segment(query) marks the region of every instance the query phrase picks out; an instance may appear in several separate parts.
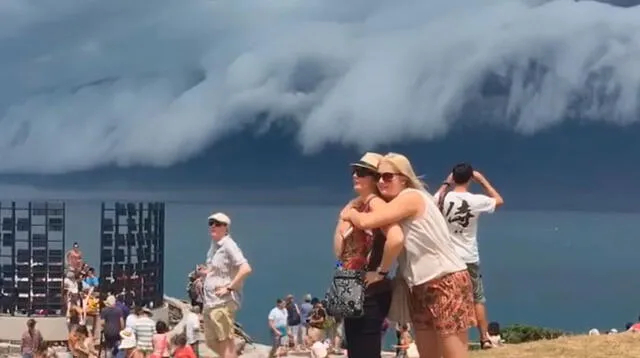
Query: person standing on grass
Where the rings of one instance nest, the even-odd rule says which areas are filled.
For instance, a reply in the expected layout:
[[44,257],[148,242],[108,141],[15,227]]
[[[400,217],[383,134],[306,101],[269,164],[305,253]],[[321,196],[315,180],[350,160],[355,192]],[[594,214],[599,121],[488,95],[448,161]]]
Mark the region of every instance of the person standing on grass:
[[[487,349],[493,347],[488,333],[488,322],[485,305],[486,301],[480,267],[480,261],[477,236],[479,216],[483,214],[494,212],[496,208],[504,205],[504,200],[498,192],[480,172],[474,170],[469,163],[457,164],[435,195],[435,199],[447,222],[456,251],[466,264],[473,284],[473,292],[478,331],[480,335],[481,347]],[[487,195],[470,193],[469,189],[472,182],[478,183],[484,190]]]

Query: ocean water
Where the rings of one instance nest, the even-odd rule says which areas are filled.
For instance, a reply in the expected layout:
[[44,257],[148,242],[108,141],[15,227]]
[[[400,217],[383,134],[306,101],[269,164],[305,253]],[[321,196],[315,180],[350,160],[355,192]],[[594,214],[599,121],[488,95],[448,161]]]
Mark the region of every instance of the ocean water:
[[[640,287],[637,283],[638,259],[640,248],[636,229],[640,214],[569,212],[534,212],[505,210],[481,218],[479,238],[489,317],[504,324],[523,323],[580,331],[595,327],[602,329],[623,328],[625,322],[635,320],[640,311],[636,297],[640,296]],[[308,292],[321,297],[330,278],[334,262],[332,254],[332,235],[339,206],[224,206],[168,203],[166,207],[166,246],[165,279],[166,295],[185,297],[186,274],[198,263],[203,261],[210,242],[207,233],[206,218],[213,211],[225,211],[233,218],[232,234],[247,256],[254,270],[245,285],[245,297],[239,320],[253,337],[260,341],[268,341],[267,315],[277,298],[289,293],[300,296]],[[98,266],[100,204],[96,202],[67,202],[67,245],[74,241],[79,242],[88,260]]]

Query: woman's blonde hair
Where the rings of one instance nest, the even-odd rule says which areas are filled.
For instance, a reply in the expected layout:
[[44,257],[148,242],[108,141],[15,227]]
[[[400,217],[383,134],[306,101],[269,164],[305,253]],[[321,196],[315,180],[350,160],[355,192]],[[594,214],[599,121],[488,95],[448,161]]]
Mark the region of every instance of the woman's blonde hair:
[[408,158],[402,154],[390,152],[385,155],[381,160],[379,164],[386,163],[390,164],[398,173],[403,175],[408,179],[407,183],[407,187],[427,192],[427,186],[416,174]]

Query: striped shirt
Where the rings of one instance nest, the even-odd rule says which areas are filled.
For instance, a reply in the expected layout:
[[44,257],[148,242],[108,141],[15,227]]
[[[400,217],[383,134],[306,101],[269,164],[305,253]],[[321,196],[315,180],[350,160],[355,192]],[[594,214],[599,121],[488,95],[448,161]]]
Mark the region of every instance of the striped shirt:
[[142,315],[136,319],[133,328],[136,337],[137,345],[137,349],[150,352],[153,350],[153,336],[156,332],[155,326],[155,322],[150,318],[144,315]]
[[216,288],[223,287],[229,285],[238,272],[239,267],[248,262],[241,250],[235,242],[230,236],[226,236],[218,241],[217,249],[213,252],[208,253],[207,264],[210,270],[204,282],[204,306],[209,307],[217,307],[226,305],[232,303],[236,305],[236,309],[240,307],[242,293],[241,291],[242,287],[238,287],[228,295],[223,297],[216,297],[215,292]]

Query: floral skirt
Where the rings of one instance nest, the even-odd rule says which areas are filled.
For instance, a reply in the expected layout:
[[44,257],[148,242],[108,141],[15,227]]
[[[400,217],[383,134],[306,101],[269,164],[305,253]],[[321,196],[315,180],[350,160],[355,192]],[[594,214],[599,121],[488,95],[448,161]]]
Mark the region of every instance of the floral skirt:
[[415,329],[422,330],[434,330],[441,335],[449,335],[468,330],[468,329],[477,325],[474,306],[472,281],[466,269],[462,271],[455,272],[413,287],[411,291],[411,299],[412,319]]

